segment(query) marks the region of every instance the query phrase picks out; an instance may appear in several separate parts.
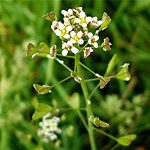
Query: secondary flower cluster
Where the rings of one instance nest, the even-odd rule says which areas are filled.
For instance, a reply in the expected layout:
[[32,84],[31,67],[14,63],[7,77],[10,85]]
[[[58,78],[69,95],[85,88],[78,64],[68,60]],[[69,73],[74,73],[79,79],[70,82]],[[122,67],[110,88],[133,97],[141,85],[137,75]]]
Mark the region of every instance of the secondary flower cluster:
[[104,27],[102,30],[107,27],[106,20],[107,19],[109,19],[110,22],[110,18],[107,18],[106,14],[105,12],[105,16],[103,16],[102,20],[98,20],[98,18],[96,17],[87,16],[83,10],[82,7],[79,7],[75,9],[62,10],[61,12],[64,17],[63,20],[63,22],[59,21],[56,19],[53,21],[51,27],[52,29],[55,33],[62,41],[62,55],[65,56],[67,55],[69,51],[73,52],[75,54],[79,52],[79,47],[83,47],[84,56],[85,58],[89,56],[92,51],[93,53],[93,48],[98,48],[98,42],[99,38],[98,33],[99,33],[99,29],[102,25]]
[[58,123],[60,122],[60,118],[59,118],[55,116],[53,116],[52,118],[51,113],[46,114],[44,117],[43,117],[41,122],[39,123],[40,129],[38,129],[37,134],[42,137],[44,142],[53,141],[57,139],[57,134],[60,134],[61,133],[61,129],[59,128],[58,127]]

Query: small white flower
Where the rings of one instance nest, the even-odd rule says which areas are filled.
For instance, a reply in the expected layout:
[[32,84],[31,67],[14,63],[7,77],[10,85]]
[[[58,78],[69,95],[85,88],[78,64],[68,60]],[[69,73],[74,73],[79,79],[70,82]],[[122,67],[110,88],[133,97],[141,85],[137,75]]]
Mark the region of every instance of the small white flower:
[[72,43],[77,43],[81,45],[84,43],[84,40],[82,39],[83,33],[84,32],[80,31],[77,33],[75,31],[72,31],[70,32],[71,40]]
[[51,141],[53,141],[57,139],[57,135],[53,133],[49,133],[51,134],[49,136]]
[[64,42],[62,45],[62,50],[63,48],[62,53],[62,55],[65,56],[67,55],[69,51],[71,51],[75,54],[79,52],[79,50],[75,47],[73,45],[72,41],[67,41],[69,42]]
[[94,36],[91,32],[89,33],[88,34],[88,39],[89,37],[88,42],[89,44],[95,46],[93,47],[98,48],[98,43],[97,42],[99,38],[99,36],[95,35]]
[[83,50],[84,54],[84,58],[88,57],[91,53],[92,51],[93,53],[93,49],[91,47],[87,47]]
[[74,18],[73,14],[73,10],[72,9],[68,9],[68,11],[64,10],[63,10],[60,12],[64,15],[64,19],[63,17],[64,22],[68,22],[70,19]]
[[111,47],[109,46],[113,45],[109,42],[109,38],[107,36],[104,40],[104,43],[103,41],[102,46],[104,51],[111,50]]
[[60,27],[58,27],[59,25],[57,21],[53,21],[51,27],[52,30],[54,31]]
[[91,25],[95,27],[96,28],[98,28],[102,23],[102,21],[100,19],[99,21],[97,17],[93,17],[91,20]]

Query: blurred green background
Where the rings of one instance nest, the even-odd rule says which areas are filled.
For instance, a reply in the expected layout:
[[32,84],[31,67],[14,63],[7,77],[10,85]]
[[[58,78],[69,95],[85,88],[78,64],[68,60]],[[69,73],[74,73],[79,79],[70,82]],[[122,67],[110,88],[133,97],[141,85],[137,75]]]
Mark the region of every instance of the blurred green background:
[[[33,88],[33,83],[46,84],[53,84],[62,79],[69,73],[53,61],[52,62],[45,59],[38,58],[32,59],[26,57],[26,52],[27,44],[31,42],[37,45],[42,41],[48,44],[49,46],[59,42],[50,29],[50,23],[42,18],[43,15],[53,10],[61,20],[60,10],[82,6],[87,15],[97,16],[100,20],[104,11],[111,17],[112,21],[108,28],[101,34],[101,39],[108,36],[112,44],[112,51],[105,53],[101,49],[83,61],[89,68],[104,75],[108,62],[113,55],[117,53],[119,57],[118,68],[126,62],[130,63],[130,70],[132,78],[129,83],[116,80],[111,81],[103,90],[98,89],[93,97],[92,107],[95,114],[110,124],[110,128],[105,131],[117,137],[129,133],[133,133],[137,134],[137,139],[128,147],[117,146],[116,149],[121,150],[150,150],[150,37],[150,0],[62,0],[0,0],[0,150],[47,150],[51,149],[70,150],[77,150],[90,149],[87,133],[76,112],[72,111],[65,114],[65,119],[61,126],[63,132],[60,138],[60,145],[57,143],[42,143],[40,139],[36,134],[38,126],[38,122],[32,122],[32,115],[34,111],[32,104],[33,97],[37,97],[38,101],[63,107],[68,107],[64,101],[66,97],[71,96],[74,92],[78,92],[80,96],[81,106],[83,105],[83,98],[81,94],[81,90],[78,84],[70,80],[61,85],[57,86],[52,94],[44,96],[38,95]],[[98,149],[109,150],[116,144],[106,137],[95,133],[95,139]],[[96,83],[95,82],[88,84],[89,92],[95,87]],[[71,125],[73,128],[72,134],[67,133]],[[71,64],[74,62],[68,61],[67,63]]]

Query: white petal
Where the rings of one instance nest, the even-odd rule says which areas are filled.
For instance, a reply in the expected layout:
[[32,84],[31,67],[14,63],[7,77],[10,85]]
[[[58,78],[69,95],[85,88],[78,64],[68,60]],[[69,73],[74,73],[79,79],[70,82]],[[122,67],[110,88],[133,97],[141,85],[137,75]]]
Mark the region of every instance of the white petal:
[[85,40],[81,39],[77,41],[79,42],[78,43],[81,45],[85,42],[83,41]]
[[98,31],[97,29],[95,33],[98,34],[99,33],[99,29]]
[[89,45],[90,44],[92,43],[90,38],[88,41]]
[[53,31],[54,29],[54,25],[52,23],[51,28]]
[[90,17],[86,17],[86,22],[91,22],[92,18]]
[[91,18],[94,20],[92,21],[97,21],[98,18],[96,17]]
[[68,41],[67,44],[71,46],[73,45],[72,41]]
[[69,18],[64,18],[66,17],[63,18],[64,22],[68,22],[69,20]]
[[69,32],[73,29],[71,25],[70,25],[66,27],[66,30]]
[[85,13],[86,12],[81,11],[83,12],[80,12],[79,16],[80,14],[80,18],[84,18],[86,16]]
[[99,36],[95,35],[94,38],[96,42],[99,38]]
[[75,23],[80,23],[80,19],[79,18],[75,18]]
[[80,51],[75,47],[74,46],[71,50],[74,54],[78,53]]
[[69,39],[70,37],[70,35],[69,34],[65,34],[64,37],[65,39]]
[[55,33],[57,36],[61,36],[61,32],[58,28],[57,30],[56,28]]
[[68,45],[67,44],[65,41],[62,45],[62,49],[66,49],[64,48]]
[[102,24],[102,20],[99,20],[98,23],[100,26]]
[[93,52],[93,50],[94,49],[90,48],[90,52]]
[[67,13],[67,12],[68,11],[62,10],[61,12],[65,17]]
[[71,16],[73,13],[72,9],[68,9],[68,12]]
[[90,32],[86,35],[88,35],[88,38],[90,38],[94,35]]
[[60,22],[59,23],[59,29],[62,30],[65,28],[64,24]]
[[80,25],[84,28],[87,27],[87,23],[83,23]]
[[81,38],[83,34],[82,30],[81,32],[80,30],[77,34],[78,37]]
[[75,40],[71,38],[70,40],[72,43],[76,43],[76,41]]
[[52,24],[52,25],[56,25],[58,22],[57,21],[53,21]]
[[70,33],[71,37],[74,37],[76,35],[75,31],[71,31]]
[[62,55],[65,56],[68,54],[68,50],[65,49],[62,51]]
[[94,42],[93,45],[95,48],[98,48],[98,43],[96,42]]

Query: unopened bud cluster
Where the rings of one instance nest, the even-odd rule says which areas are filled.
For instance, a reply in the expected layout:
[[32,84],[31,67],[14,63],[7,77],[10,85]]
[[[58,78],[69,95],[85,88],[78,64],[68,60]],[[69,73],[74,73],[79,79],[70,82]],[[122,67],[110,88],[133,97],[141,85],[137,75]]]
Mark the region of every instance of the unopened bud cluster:
[[[98,35],[100,27],[103,26],[102,30],[106,28],[108,26],[106,25],[107,17],[105,16],[103,16],[102,20],[100,20],[96,17],[87,16],[85,12],[83,11],[82,7],[79,7],[75,9],[62,10],[61,12],[64,17],[63,20],[63,22],[59,21],[58,22],[56,18],[52,23],[51,28],[55,33],[62,41],[62,55],[65,56],[67,55],[69,51],[70,51],[75,54],[79,52],[81,47],[83,49],[84,55],[85,58],[89,56],[92,51],[93,53],[93,48],[96,49],[99,47],[98,44],[99,37]],[[107,44],[110,45],[112,44],[108,42]],[[100,45],[102,46],[105,44],[104,43]],[[109,17],[109,21],[111,20]],[[103,49],[106,50],[106,49],[107,48]]]
[[44,142],[47,142],[56,140],[58,137],[57,135],[61,133],[61,130],[58,126],[59,121],[60,123],[60,118],[59,118],[55,116],[51,116],[51,113],[46,114],[44,117],[43,117],[41,122],[39,123],[40,129],[38,129],[37,134],[41,137],[42,137]]

